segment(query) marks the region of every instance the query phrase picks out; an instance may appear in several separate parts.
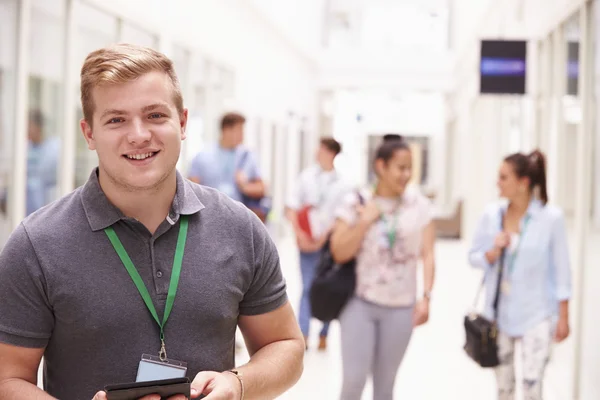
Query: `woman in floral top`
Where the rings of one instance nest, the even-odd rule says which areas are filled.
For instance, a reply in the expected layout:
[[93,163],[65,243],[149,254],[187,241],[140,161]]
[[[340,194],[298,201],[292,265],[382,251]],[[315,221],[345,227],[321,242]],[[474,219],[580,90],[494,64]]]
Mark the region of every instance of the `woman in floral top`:
[[[416,190],[407,188],[412,174],[412,157],[409,146],[397,136],[385,139],[375,155],[375,166],[378,182],[373,193],[361,193],[365,205],[361,207],[358,193],[351,193],[336,213],[337,219],[331,242],[331,250],[336,261],[342,263],[356,258],[357,285],[354,298],[349,301],[340,317],[342,341],[343,381],[341,400],[360,400],[368,375],[373,377],[374,400],[392,400],[395,377],[409,342],[413,328],[427,322],[429,314],[429,301],[434,279],[434,252],[435,232],[429,200]],[[424,274],[424,295],[417,303],[416,289],[417,285],[416,273],[418,261],[423,260]]]

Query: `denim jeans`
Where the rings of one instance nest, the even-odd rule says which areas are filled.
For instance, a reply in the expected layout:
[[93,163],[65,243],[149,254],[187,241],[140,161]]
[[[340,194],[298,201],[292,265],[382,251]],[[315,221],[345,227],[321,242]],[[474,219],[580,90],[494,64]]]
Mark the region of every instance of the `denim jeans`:
[[[313,280],[315,272],[319,259],[320,252],[308,253],[300,252],[300,267],[303,287],[299,312],[299,325],[305,337],[309,336],[309,329],[311,317],[310,300],[309,296],[311,284]],[[319,336],[325,337],[328,335],[329,323],[324,323]]]

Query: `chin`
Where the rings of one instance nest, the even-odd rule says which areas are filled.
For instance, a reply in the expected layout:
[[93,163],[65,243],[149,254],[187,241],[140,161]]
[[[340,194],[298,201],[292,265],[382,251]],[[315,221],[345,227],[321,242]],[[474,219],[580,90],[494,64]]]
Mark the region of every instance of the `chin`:
[[151,171],[151,173],[146,174],[142,174],[138,179],[133,181],[132,183],[141,189],[149,189],[157,187],[163,183],[170,174],[166,171]]
[[120,186],[132,191],[140,191],[149,190],[158,187],[164,181],[167,174],[163,171],[145,171],[143,172],[135,172],[127,174],[120,173],[118,172],[112,176],[112,180]]

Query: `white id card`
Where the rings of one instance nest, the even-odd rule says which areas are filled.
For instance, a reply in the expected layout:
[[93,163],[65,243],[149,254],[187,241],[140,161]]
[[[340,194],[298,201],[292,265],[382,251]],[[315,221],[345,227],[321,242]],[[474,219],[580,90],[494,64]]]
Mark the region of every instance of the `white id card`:
[[389,250],[390,248],[390,242],[386,223],[384,221],[380,220],[377,224],[379,233],[378,235],[378,239],[379,245],[382,249]]
[[161,361],[159,357],[146,354],[143,354],[138,369],[136,382],[142,382],[168,379],[181,378],[185,377],[187,370],[187,363],[179,361],[167,359]]

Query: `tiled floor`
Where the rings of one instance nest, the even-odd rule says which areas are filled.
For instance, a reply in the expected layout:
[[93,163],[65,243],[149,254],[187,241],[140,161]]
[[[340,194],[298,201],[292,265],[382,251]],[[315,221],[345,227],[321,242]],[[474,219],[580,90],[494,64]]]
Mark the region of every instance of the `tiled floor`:
[[[427,325],[416,330],[398,375],[395,393],[397,399],[426,400],[496,400],[493,372],[478,368],[463,353],[462,346],[464,338],[462,327],[463,314],[469,309],[480,280],[480,273],[467,265],[465,260],[466,248],[462,242],[442,241],[437,244],[437,274],[430,321]],[[280,398],[286,400],[323,399],[330,400],[337,399],[341,378],[339,327],[334,323],[330,332],[330,346],[327,352],[319,353],[315,349],[319,325],[314,321],[312,343],[313,349],[306,354],[304,375],[296,386]],[[564,344],[556,346],[547,374],[544,400],[570,400],[571,362],[572,344],[568,339]],[[297,257],[293,242],[286,239],[279,242],[282,265],[289,287],[289,294],[295,306],[300,293],[300,281]],[[363,395],[363,400],[372,399],[369,385]],[[245,360],[245,355],[240,355],[239,361]]]

